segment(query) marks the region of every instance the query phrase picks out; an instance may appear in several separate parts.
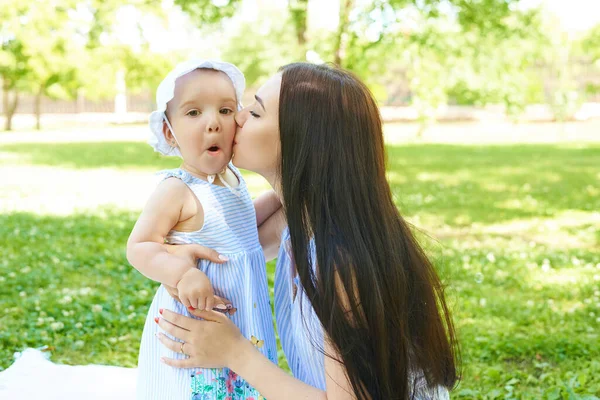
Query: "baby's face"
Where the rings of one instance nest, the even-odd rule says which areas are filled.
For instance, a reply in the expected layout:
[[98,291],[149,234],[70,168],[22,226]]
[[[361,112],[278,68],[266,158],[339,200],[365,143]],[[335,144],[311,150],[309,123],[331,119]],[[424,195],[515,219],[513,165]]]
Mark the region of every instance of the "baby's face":
[[[197,69],[177,79],[175,89],[174,98],[167,104],[167,116],[175,134],[185,164],[204,174],[214,174],[222,171],[232,156],[232,144],[236,129],[236,123],[234,117],[237,105],[235,92],[232,82],[224,72],[206,69]],[[163,129],[168,143],[173,140],[165,123]]]

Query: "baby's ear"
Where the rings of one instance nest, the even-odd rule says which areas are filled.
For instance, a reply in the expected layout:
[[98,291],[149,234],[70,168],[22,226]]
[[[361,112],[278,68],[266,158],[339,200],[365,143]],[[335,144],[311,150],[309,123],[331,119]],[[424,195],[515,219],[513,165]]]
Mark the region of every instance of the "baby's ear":
[[163,134],[167,142],[170,143],[174,140],[174,137],[166,122],[166,121],[163,120],[162,123],[162,128]]

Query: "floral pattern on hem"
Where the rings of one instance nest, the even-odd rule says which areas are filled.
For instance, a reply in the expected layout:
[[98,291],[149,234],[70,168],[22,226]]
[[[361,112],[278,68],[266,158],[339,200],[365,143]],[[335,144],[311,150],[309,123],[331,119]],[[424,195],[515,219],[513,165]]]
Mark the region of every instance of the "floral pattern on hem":
[[199,371],[191,375],[192,380],[191,384],[192,400],[210,400],[214,399],[221,400],[266,400],[259,393],[238,375],[230,369],[221,369],[222,373],[219,374],[219,369],[211,369],[214,375],[222,375],[217,378],[208,378],[204,375],[203,371]]

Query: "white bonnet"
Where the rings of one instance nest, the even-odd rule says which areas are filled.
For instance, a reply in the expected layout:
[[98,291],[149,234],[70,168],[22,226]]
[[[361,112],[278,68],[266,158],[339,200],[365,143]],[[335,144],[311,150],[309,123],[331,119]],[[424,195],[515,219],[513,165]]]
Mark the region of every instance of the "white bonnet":
[[231,80],[233,84],[237,98],[238,110],[242,108],[241,100],[245,89],[245,78],[242,72],[235,65],[228,63],[214,60],[192,59],[177,65],[165,78],[160,84],[157,89],[156,96],[157,109],[151,113],[149,119],[150,135],[148,142],[154,149],[155,151],[167,156],[175,156],[182,157],[179,149],[168,144],[163,133],[163,120],[168,103],[174,96],[176,79],[196,69],[211,69],[224,72]]

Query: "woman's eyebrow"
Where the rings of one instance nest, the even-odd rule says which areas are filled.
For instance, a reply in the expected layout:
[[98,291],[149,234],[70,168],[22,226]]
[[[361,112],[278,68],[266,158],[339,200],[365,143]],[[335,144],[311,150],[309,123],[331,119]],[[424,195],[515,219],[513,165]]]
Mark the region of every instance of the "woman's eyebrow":
[[262,107],[265,112],[266,112],[266,111],[263,100],[259,97],[256,95],[254,96],[256,100],[257,100]]

